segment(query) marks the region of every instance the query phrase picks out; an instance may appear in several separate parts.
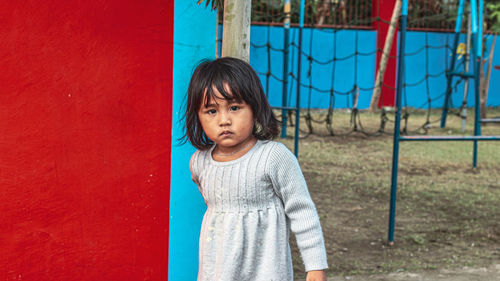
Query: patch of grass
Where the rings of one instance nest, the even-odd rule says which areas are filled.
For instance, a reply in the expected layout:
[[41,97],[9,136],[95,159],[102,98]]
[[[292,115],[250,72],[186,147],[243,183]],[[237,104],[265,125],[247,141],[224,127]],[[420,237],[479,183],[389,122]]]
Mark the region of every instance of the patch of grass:
[[[350,116],[348,112],[338,113],[334,115],[333,127],[338,136],[329,136],[324,124],[314,124],[314,129],[319,135],[313,134],[301,139],[299,160],[321,219],[330,264],[329,275],[348,275],[427,270],[468,266],[485,266],[499,259],[500,251],[500,164],[500,142],[479,142],[478,168],[472,168],[472,142],[407,142],[400,145],[395,241],[395,246],[389,247],[386,243],[388,220],[392,162],[392,140],[393,123],[389,122],[381,136],[371,137],[355,132],[348,135],[339,135],[350,130]],[[433,123],[428,135],[461,134],[461,119],[450,115],[446,129],[438,128],[439,123]],[[380,123],[379,115],[362,114],[362,122],[366,131],[376,131]],[[426,121],[426,113],[416,111],[411,114],[408,129],[416,129]],[[292,243],[296,274],[304,271],[296,245]],[[500,135],[500,124],[483,126],[483,135]],[[500,108],[489,109],[490,116],[500,116]],[[469,119],[465,134],[472,135],[473,124]],[[281,140],[293,150],[293,137]],[[438,120],[441,112],[437,110],[431,113],[431,120]],[[321,119],[325,112],[313,112],[313,117]],[[293,128],[289,128],[288,136],[293,136]],[[468,116],[474,116],[471,109]]]

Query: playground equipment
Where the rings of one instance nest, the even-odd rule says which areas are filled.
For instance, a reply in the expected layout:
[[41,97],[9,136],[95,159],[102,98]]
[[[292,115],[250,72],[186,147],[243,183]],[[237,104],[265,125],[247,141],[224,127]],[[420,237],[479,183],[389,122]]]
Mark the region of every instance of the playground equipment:
[[[294,140],[294,153],[297,158],[299,151],[299,146],[298,139],[299,141],[300,123],[300,87],[297,87],[296,96],[296,103],[295,107],[291,107],[287,106],[288,102],[288,75],[284,75],[283,78],[282,101],[282,107],[273,107],[273,108],[282,110],[282,130],[281,137],[286,138],[286,128],[288,112],[290,110],[295,111],[296,117],[296,122]],[[284,32],[284,54],[283,73],[288,73],[289,40],[290,24],[291,2],[290,0],[285,0],[284,11],[285,11]],[[298,45],[299,53],[302,49],[302,41],[304,22],[305,4],[305,0],[301,0],[300,3],[299,26],[299,34]],[[301,77],[301,56],[298,56],[297,67],[297,80],[300,81]]]
[[473,141],[473,167],[477,167],[477,157],[478,141],[500,141],[500,136],[481,136],[481,130],[479,86],[479,75],[481,64],[480,60],[482,48],[483,0],[469,0],[470,6],[471,29],[473,64],[473,72],[469,73],[464,73],[456,72],[454,69],[462,16],[464,11],[465,0],[460,0],[459,5],[455,30],[455,37],[453,46],[453,56],[450,71],[448,77],[447,89],[445,95],[445,106],[443,107],[441,127],[443,127],[446,121],[447,107],[451,90],[451,83],[454,76],[470,78],[474,80],[475,113],[474,128],[474,136],[401,136],[400,128],[401,118],[401,95],[403,83],[404,57],[407,21],[408,4],[408,0],[403,0],[402,11],[400,19],[400,45],[398,65],[398,73],[396,91],[396,106],[397,108],[395,120],[394,134],[393,157],[391,188],[388,241],[391,246],[394,242],[394,232],[397,184],[399,149],[399,143],[402,141]]
[[[464,64],[464,71],[457,70],[457,50],[466,0],[459,0],[455,34],[439,33],[453,28],[448,26],[449,10],[439,15],[433,11],[427,11],[424,15],[415,8],[419,1],[414,1],[410,16],[415,20],[408,22],[408,0],[402,2],[399,30],[399,50],[396,55],[389,54],[389,59],[397,63],[397,80],[394,85],[382,79],[379,85],[373,83],[376,67],[373,63],[379,60],[374,58],[382,52],[381,45],[373,49],[374,29],[378,40],[378,26],[388,26],[394,24],[380,16],[380,12],[390,10],[379,5],[379,1],[371,1],[370,14],[365,14],[363,8],[345,13],[346,7],[337,14],[345,15],[342,19],[324,20],[322,13],[319,20],[311,19],[311,1],[300,0],[299,24],[294,26],[291,21],[298,16],[290,6],[291,1],[286,0],[282,11],[276,9],[271,13],[260,13],[261,18],[272,19],[255,24],[259,32],[253,32],[251,45],[253,54],[257,59],[250,61],[260,76],[271,103],[282,105],[273,107],[280,110],[283,123],[282,136],[286,137],[286,128],[290,125],[295,126],[295,154],[298,155],[299,119],[304,119],[307,129],[301,132],[306,136],[313,133],[312,123],[325,123],[329,135],[346,135],[356,132],[369,136],[388,134],[385,129],[387,122],[395,122],[389,227],[389,242],[393,244],[399,146],[400,141],[473,141],[473,166],[477,167],[477,155],[478,141],[499,141],[499,136],[481,136],[481,123],[496,123],[499,118],[480,119],[479,94],[479,74],[482,40],[483,0],[469,0],[470,8],[467,12],[469,17],[471,42],[461,48],[472,46],[470,67]],[[469,78],[474,84],[475,112],[474,132],[473,136],[424,136],[417,133],[427,134],[433,122],[445,123],[449,108],[453,80],[457,77],[464,78],[467,85]],[[383,106],[380,111],[380,127],[368,131],[361,123],[362,112],[376,87],[396,92],[395,105],[396,112],[393,120]],[[339,106],[351,114],[350,129],[341,128],[333,126],[334,112]],[[409,130],[408,121],[412,108],[427,110],[427,120],[416,129]],[[408,26],[415,29],[410,38],[422,44],[411,44],[414,49],[407,52],[405,46]],[[437,106],[442,109],[442,119],[430,120],[430,109]],[[311,107],[327,108],[327,114],[311,115]],[[408,103],[407,97],[412,98],[416,93],[422,93],[417,105]],[[404,81],[404,67],[411,70],[412,81]],[[322,100],[320,106],[311,101],[320,96]],[[349,6],[355,1],[335,1]],[[381,95],[383,105],[391,98]],[[332,8],[327,12],[333,14],[338,12]],[[427,24],[436,18],[441,22]],[[269,93],[281,94],[277,99]],[[291,103],[294,91],[296,104]],[[274,6],[270,0],[265,7]],[[271,63],[279,61],[278,68]],[[434,79],[441,83],[437,88]],[[433,33],[427,32],[430,25]],[[346,15],[360,15],[350,18]],[[442,97],[446,101],[442,107]],[[449,36],[453,42],[448,44]],[[278,30],[283,23],[284,29]]]
[[[294,114],[300,110],[300,117],[305,124],[300,132],[302,138],[310,134],[325,134],[323,130],[313,129],[313,124],[325,124],[327,136],[341,136],[356,133],[372,136],[393,133],[386,130],[387,124],[395,121],[389,113],[395,99],[389,95],[380,95],[383,106],[379,112],[379,126],[370,128],[365,125],[367,116],[365,112],[373,92],[377,89],[395,91],[395,72],[393,84],[385,80],[389,73],[378,83],[373,83],[377,70],[376,64],[383,51],[389,58],[389,62],[395,64],[397,60],[397,53],[392,54],[382,50],[384,46],[377,45],[380,26],[388,28],[396,25],[380,14],[388,7],[380,7],[379,1],[366,1],[352,10],[348,10],[352,2],[338,1],[347,5],[347,18],[324,20],[320,25],[312,12],[313,1],[305,1],[305,11],[301,16],[306,21],[299,25],[298,7],[281,6],[276,3],[274,10],[264,10],[253,13],[258,15],[253,19],[251,50],[251,62],[260,76],[265,90],[272,105],[280,112],[283,123],[282,133],[284,138],[288,126],[295,126],[294,121],[299,119]],[[451,28],[446,20],[450,14],[448,10],[441,10],[425,18],[415,18],[422,15],[417,8],[418,0],[410,11],[415,19],[407,24],[415,31],[408,37],[412,49],[404,53],[407,69],[412,69],[411,80],[403,83],[404,93],[402,112],[402,131],[406,134],[427,134],[433,123],[441,120],[430,120],[432,108],[441,108],[446,86],[446,75],[450,59],[449,51],[452,47],[448,43],[453,35],[446,32]],[[412,113],[427,110],[427,118],[424,122],[416,124],[410,121]],[[350,125],[345,126],[339,121],[337,112],[346,112],[351,115]],[[331,3],[330,16],[342,7],[334,7]],[[311,108],[320,108],[329,109],[315,114]],[[270,7],[275,1],[268,0],[266,7]],[[438,23],[428,24],[437,18],[441,19]],[[303,39],[297,40],[299,32],[303,34]],[[295,100],[301,101],[298,105]],[[296,93],[300,95],[297,100]]]

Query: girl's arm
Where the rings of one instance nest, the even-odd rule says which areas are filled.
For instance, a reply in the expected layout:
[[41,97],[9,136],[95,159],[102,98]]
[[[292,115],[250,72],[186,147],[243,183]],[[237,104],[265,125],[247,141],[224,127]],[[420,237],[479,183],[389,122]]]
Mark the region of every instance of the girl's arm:
[[193,182],[199,186],[198,173],[198,168],[199,164],[198,163],[199,155],[199,151],[195,151],[191,157],[190,160],[189,164],[189,168],[191,173],[191,178],[193,181]]
[[299,249],[307,272],[325,269],[328,267],[327,263],[325,246],[321,227],[318,215],[314,204],[311,198],[304,178],[296,157],[281,143],[277,143],[271,150],[267,165],[269,175],[274,189],[283,202],[285,212],[291,228],[296,237],[297,243]]

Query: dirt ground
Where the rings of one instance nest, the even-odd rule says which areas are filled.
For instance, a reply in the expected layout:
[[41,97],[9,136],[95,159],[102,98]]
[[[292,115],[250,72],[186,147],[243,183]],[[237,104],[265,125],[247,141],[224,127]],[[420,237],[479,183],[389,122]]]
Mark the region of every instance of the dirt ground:
[[[456,280],[500,280],[500,143],[481,144],[479,168],[472,169],[470,159],[470,144],[443,143],[435,145],[404,143],[401,149],[399,172],[398,202],[396,216],[395,243],[392,247],[387,245],[392,153],[392,135],[368,138],[354,134],[343,137],[309,136],[301,141],[299,160],[321,220],[330,268],[327,272],[330,281],[351,280],[357,281],[362,280],[437,280],[441,281]],[[292,235],[291,241],[294,263],[295,278],[302,281],[305,276],[301,259]],[[293,139],[282,140],[289,148],[293,149]]]
[[[470,268],[466,267],[461,269],[447,270],[431,271],[415,273],[396,273],[372,275],[347,276],[337,277],[332,277],[328,278],[328,281],[365,281],[369,280],[388,281],[500,281],[500,264],[496,264],[488,267],[474,268]],[[303,279],[296,281],[305,281]]]

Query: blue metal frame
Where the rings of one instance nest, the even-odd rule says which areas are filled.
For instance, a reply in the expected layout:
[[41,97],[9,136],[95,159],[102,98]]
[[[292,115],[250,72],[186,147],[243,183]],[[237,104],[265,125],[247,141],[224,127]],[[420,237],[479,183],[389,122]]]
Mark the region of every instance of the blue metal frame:
[[400,137],[400,141],[475,141],[473,142],[480,141],[496,141],[500,140],[500,136],[407,136],[405,137]]
[[[479,0],[479,5],[478,12],[476,12],[476,0],[470,0],[471,4],[474,8],[471,9],[472,34],[473,44],[475,47],[475,53],[473,57],[473,61],[475,64],[475,111],[474,136],[481,136],[480,107],[480,71],[481,65],[482,43],[483,9],[483,0]],[[477,167],[477,159],[478,143],[476,139],[473,143],[473,168]],[[475,33],[478,36],[474,36]],[[474,15],[477,13],[479,15]]]
[[403,74],[405,46],[407,19],[408,0],[403,0],[400,21],[400,30],[398,64],[398,71],[396,89],[396,105],[397,109],[395,119],[394,133],[393,150],[393,163],[392,167],[391,190],[389,222],[389,232],[388,239],[389,245],[393,245],[394,239],[395,215],[397,192],[397,177],[399,153],[400,132],[401,114],[401,97],[403,78]]
[[[470,0],[471,8],[472,37],[474,70],[473,75],[465,74],[475,79],[475,111],[474,136],[406,136],[402,137],[400,134],[401,110],[401,98],[404,63],[405,41],[406,33],[408,0],[403,0],[401,17],[400,18],[400,39],[398,59],[398,70],[396,96],[396,111],[394,133],[393,156],[391,187],[388,242],[392,246],[394,242],[394,234],[397,188],[397,183],[399,152],[399,142],[404,141],[473,141],[474,146],[473,163],[473,167],[477,167],[477,147],[478,141],[500,141],[500,136],[481,136],[481,125],[479,95],[479,83],[480,61],[482,49],[482,25],[477,23],[482,23],[483,13],[483,0],[478,0],[479,4],[474,0]],[[445,124],[448,101],[447,99],[451,93],[451,86],[452,76],[457,75],[466,76],[463,74],[454,73],[454,66],[456,59],[456,49],[458,45],[458,37],[461,26],[461,19],[464,7],[464,0],[460,0],[457,19],[453,58],[451,64],[451,72],[448,73],[448,78],[447,93],[443,110],[442,128]]]
[[284,48],[283,57],[283,71],[282,94],[282,126],[281,137],[286,139],[287,118],[287,114],[288,114],[287,110],[288,104],[287,98],[288,92],[288,77],[289,69],[288,71],[289,61],[289,48],[290,44],[289,39],[290,30],[291,6],[291,0],[285,0],[284,5],[285,18],[284,23],[284,37],[283,50]]
[[300,3],[299,31],[298,42],[298,53],[297,70],[296,105],[296,119],[295,138],[294,155],[298,158],[299,149],[299,145],[298,140],[299,140],[300,110],[301,109],[300,104],[300,96],[301,66],[302,42],[304,22],[305,6],[305,0],[301,0]]
[[[282,109],[282,126],[281,137],[286,139],[287,121],[287,114],[289,110],[296,110],[296,123],[294,141],[294,154],[298,159],[299,147],[300,117],[300,92],[301,70],[302,39],[304,23],[305,5],[305,0],[301,0],[300,3],[299,28],[298,47],[297,76],[296,107],[288,106],[288,83],[289,45],[290,19],[285,20],[284,25],[284,57],[283,72],[282,107],[272,107],[275,109]],[[291,12],[291,0],[285,0],[285,10],[289,10]]]
[[440,123],[441,128],[445,128],[447,114],[450,101],[450,98],[452,90],[452,84],[453,76],[458,76],[462,75],[464,77],[472,77],[472,75],[468,74],[461,73],[455,72],[456,57],[456,52],[458,45],[459,38],[462,24],[462,18],[464,11],[464,6],[465,0],[460,0],[458,10],[456,23],[455,28],[455,34],[453,44],[453,48],[454,52],[452,55],[450,66],[450,71],[446,73],[447,79],[447,86],[445,94],[443,107],[442,112],[441,125]]

